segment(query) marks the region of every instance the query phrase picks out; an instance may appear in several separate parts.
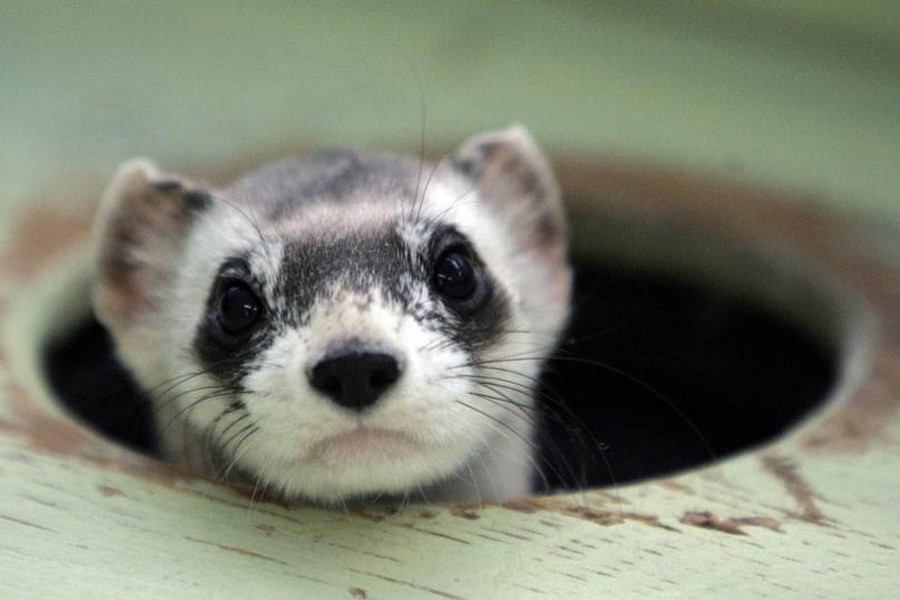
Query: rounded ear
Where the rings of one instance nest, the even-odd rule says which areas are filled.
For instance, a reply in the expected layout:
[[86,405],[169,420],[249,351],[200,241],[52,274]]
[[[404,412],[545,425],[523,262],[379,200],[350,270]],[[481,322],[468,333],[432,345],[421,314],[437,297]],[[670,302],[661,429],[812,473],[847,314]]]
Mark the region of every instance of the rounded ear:
[[156,166],[146,159],[134,159],[122,165],[105,191],[94,224],[94,251],[96,275],[94,294],[95,311],[99,320],[113,330],[124,330],[139,319],[141,315],[156,308],[171,276],[187,231],[196,215],[211,204],[211,194],[178,178],[161,175]]
[[513,224],[512,231],[521,236],[520,243],[546,251],[564,249],[566,242],[566,226],[560,190],[550,165],[527,130],[522,125],[513,125],[507,129],[479,134],[468,139],[459,147],[452,160],[452,168],[477,186],[480,197],[499,211]]

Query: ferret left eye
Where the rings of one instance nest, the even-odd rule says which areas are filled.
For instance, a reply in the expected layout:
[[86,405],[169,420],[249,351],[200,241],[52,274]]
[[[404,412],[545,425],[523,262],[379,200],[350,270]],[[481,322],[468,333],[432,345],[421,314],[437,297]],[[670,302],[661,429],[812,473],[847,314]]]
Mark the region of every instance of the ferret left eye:
[[434,287],[443,295],[457,301],[465,301],[474,295],[478,287],[478,274],[469,257],[457,250],[450,250],[442,255],[435,265],[433,276]]
[[238,283],[233,283],[224,288],[220,296],[218,308],[218,320],[224,332],[234,336],[241,335],[258,323],[262,315],[262,305],[255,293],[244,284]]

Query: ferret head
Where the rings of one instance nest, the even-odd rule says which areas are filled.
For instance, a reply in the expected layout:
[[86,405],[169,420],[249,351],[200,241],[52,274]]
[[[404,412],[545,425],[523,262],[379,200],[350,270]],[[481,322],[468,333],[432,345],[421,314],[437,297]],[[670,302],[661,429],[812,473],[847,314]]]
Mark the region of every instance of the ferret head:
[[[548,164],[524,128],[515,127],[470,138],[454,155],[431,166],[409,158],[349,151],[325,151],[270,165],[217,192],[159,172],[149,161],[125,163],[106,191],[96,223],[96,313],[113,335],[120,356],[155,401],[160,432],[170,452],[201,455],[218,473],[235,472],[284,494],[329,502],[359,496],[412,491],[454,477],[464,478],[493,452],[510,451],[504,440],[519,438],[527,455],[532,420],[532,394],[541,364],[554,345],[567,313],[571,279],[566,257],[566,231],[559,190]],[[503,457],[527,466],[529,456]]]

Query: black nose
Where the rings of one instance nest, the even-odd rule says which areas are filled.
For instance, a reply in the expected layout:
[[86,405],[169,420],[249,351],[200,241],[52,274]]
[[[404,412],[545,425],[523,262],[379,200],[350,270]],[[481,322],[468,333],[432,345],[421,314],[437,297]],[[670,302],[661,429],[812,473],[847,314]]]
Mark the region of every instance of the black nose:
[[339,405],[349,409],[360,411],[374,404],[383,392],[399,378],[400,372],[398,361],[390,354],[369,352],[350,352],[327,356],[315,365],[310,372],[309,379],[312,386],[327,395]]

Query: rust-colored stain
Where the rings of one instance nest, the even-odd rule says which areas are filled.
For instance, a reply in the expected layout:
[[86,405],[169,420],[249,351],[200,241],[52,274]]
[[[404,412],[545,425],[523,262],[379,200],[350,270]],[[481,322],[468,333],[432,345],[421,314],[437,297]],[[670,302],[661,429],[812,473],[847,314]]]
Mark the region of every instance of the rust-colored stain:
[[449,513],[454,516],[469,520],[477,520],[481,518],[478,506],[466,504],[452,504],[448,509]]
[[586,507],[572,506],[564,513],[574,516],[602,525],[615,525],[630,521],[636,522],[656,528],[662,529],[673,532],[679,532],[677,528],[662,523],[657,516],[625,511],[617,511],[599,510]]
[[356,517],[375,522],[383,522],[388,515],[381,512],[373,512],[376,508],[372,506],[348,506],[346,509],[346,513]]
[[[229,482],[227,486],[241,496],[247,499],[252,505],[263,504],[273,505],[283,508],[293,508],[299,503],[290,501],[268,489],[261,489],[257,486],[248,483],[238,482]],[[224,484],[221,481],[217,483]]]
[[[630,511],[602,509],[595,506],[589,506],[576,504],[564,498],[549,496],[517,499],[499,503],[487,502],[477,506],[466,504],[452,504],[447,507],[448,513],[454,516],[470,520],[476,520],[481,518],[481,510],[491,508],[501,508],[525,514],[536,514],[546,512],[551,512],[563,514],[585,520],[602,526],[618,525],[630,521],[674,532],[679,532],[676,528],[661,522],[659,517]],[[558,527],[556,523],[548,523],[549,526]],[[372,518],[372,514],[367,514],[366,518]]]
[[66,251],[86,241],[89,235],[92,208],[75,213],[61,212],[59,207],[43,205],[33,205],[24,213],[14,218],[13,239],[10,249],[0,263],[14,277],[18,279],[27,278],[34,275],[59,258],[65,255]]
[[507,509],[527,514],[533,514],[545,510],[539,503],[538,499],[518,499],[514,500],[505,501],[499,505]]
[[[52,413],[33,400],[17,382],[9,380],[3,388],[3,395],[7,400],[13,419],[0,420],[0,431],[23,439],[30,449],[36,452],[59,457],[82,460],[101,468],[125,473],[169,487],[175,487],[179,484],[196,478],[178,466],[150,457],[129,452],[123,453],[111,442],[62,415]],[[101,485],[98,491],[105,495],[115,495],[116,489]]]
[[[855,394],[851,405],[831,415],[812,432],[805,435],[803,442],[805,447],[813,451],[847,451],[862,452],[868,449],[874,442],[887,440],[886,425],[892,422],[890,416],[900,408],[900,357],[883,352],[874,359],[873,371],[863,385]],[[900,307],[900,298],[896,306]]]
[[681,517],[680,522],[702,528],[721,532],[734,535],[747,535],[740,527],[747,526],[762,527],[773,531],[780,532],[779,522],[775,519],[768,517],[744,517],[720,519],[711,513],[706,511],[700,512],[690,512],[686,513]]
[[549,496],[524,499],[502,503],[496,506],[527,514],[532,514],[544,511],[549,511],[559,513],[578,518],[603,526],[618,525],[630,521],[674,532],[679,532],[677,528],[662,523],[657,516],[628,511],[603,509],[598,507],[575,504],[563,498]]
[[693,490],[688,486],[682,483],[669,479],[665,479],[654,482],[665,489],[672,491],[681,493],[692,494]]
[[83,428],[72,421],[61,418],[46,411],[31,399],[25,391],[13,380],[5,386],[4,393],[16,418],[14,422],[7,424],[14,433],[22,434],[33,448],[50,454],[68,456],[90,456],[92,443],[97,440]]
[[106,497],[110,497],[125,496],[125,494],[120,490],[114,487],[106,485],[99,485],[98,490],[102,495]]
[[812,524],[821,525],[828,525],[830,521],[817,506],[814,493],[811,487],[800,474],[796,465],[786,458],[773,455],[767,455],[762,458],[762,462],[765,468],[784,484],[783,485],[796,502],[800,510],[788,514],[793,517]]

